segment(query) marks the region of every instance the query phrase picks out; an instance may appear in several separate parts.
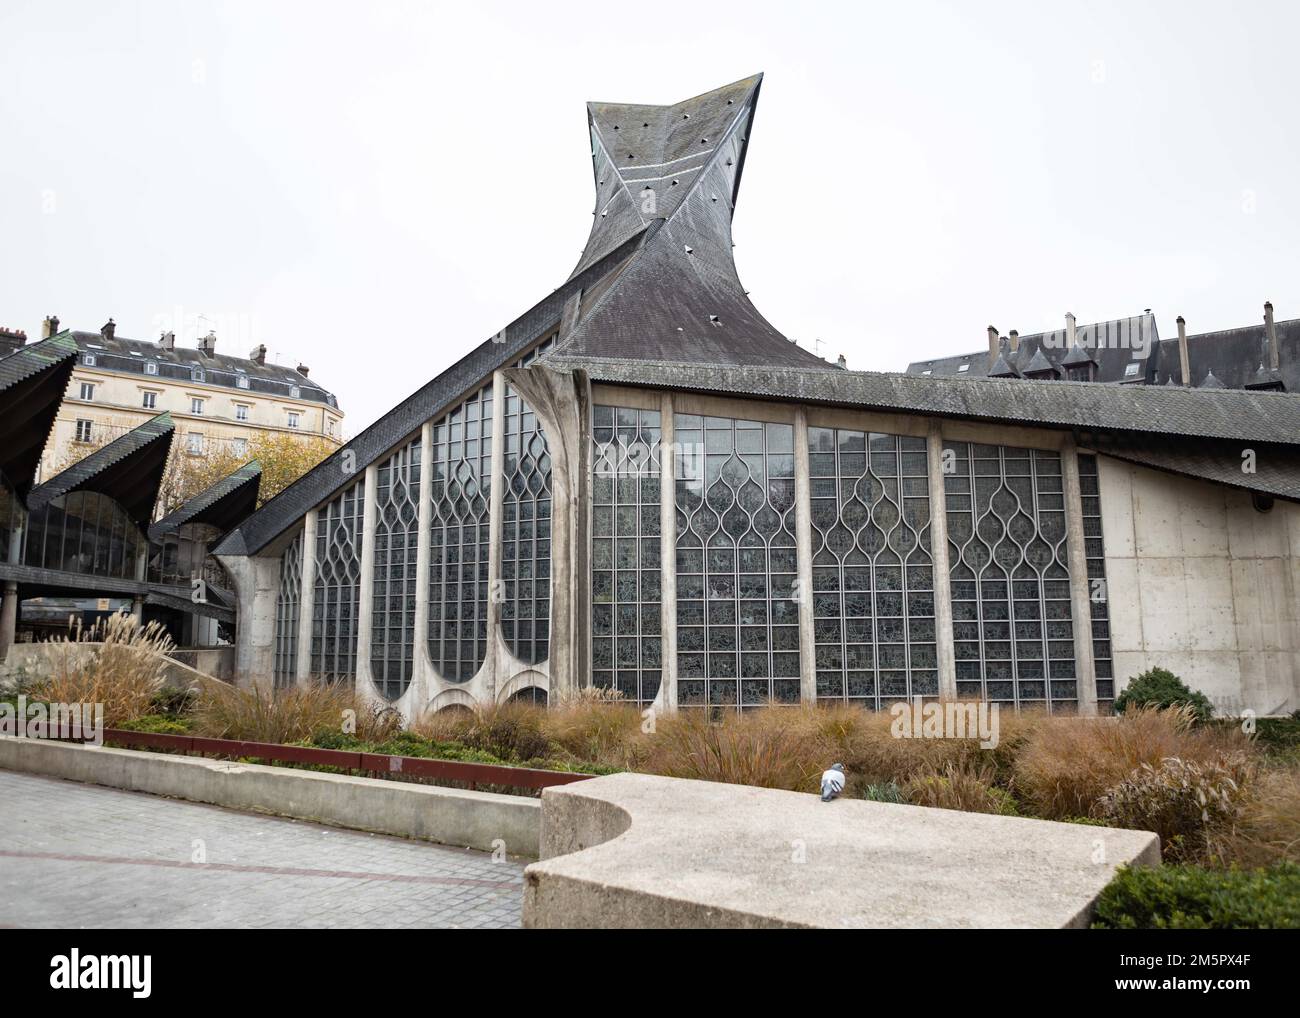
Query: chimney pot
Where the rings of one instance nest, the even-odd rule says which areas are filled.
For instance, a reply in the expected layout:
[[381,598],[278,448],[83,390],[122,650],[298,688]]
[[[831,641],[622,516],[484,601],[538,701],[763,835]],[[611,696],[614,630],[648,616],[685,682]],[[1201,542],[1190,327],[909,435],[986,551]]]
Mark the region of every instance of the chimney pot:
[[1181,381],[1184,386],[1191,386],[1191,380],[1189,350],[1187,339],[1185,318],[1180,315],[1177,319],[1179,356],[1180,361]]
[[837,363],[839,368],[843,369],[847,367],[846,359],[844,355],[840,354],[837,359]]
[[175,346],[175,333],[172,331],[166,331],[161,334],[159,341],[159,345],[163,350],[170,351],[174,350]]
[[101,335],[106,339],[111,340],[114,338],[115,330],[115,322],[111,317],[101,328]]
[[47,316],[44,320],[42,326],[42,339],[48,339],[59,332],[59,318],[56,316]]
[[265,365],[266,347],[264,344],[260,344],[252,350],[249,355],[249,359],[260,366]]
[[206,336],[200,338],[198,344],[198,350],[206,356],[214,356],[217,339],[213,330],[210,330]]
[[1270,369],[1274,371],[1279,371],[1280,357],[1272,304],[1270,300],[1264,304],[1264,317],[1266,337],[1268,349],[1268,361]]

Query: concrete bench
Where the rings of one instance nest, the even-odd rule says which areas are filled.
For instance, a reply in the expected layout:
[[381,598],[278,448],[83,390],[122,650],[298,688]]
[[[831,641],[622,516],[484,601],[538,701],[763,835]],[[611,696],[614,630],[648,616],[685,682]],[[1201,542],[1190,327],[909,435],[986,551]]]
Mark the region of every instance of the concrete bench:
[[823,804],[817,795],[625,773],[543,791],[539,861],[525,869],[524,925],[531,928],[600,927],[1060,928],[1087,925],[1095,900],[1120,865],[1158,865],[1159,839],[1153,833],[845,799]]

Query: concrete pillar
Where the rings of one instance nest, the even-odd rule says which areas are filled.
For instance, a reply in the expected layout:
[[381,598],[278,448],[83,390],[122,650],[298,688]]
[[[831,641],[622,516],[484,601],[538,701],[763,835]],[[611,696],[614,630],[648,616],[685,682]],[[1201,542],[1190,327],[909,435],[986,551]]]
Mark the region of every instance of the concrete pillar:
[[279,557],[238,556],[218,556],[234,582],[237,599],[236,623],[239,637],[236,643],[235,682],[242,687],[257,685],[269,690],[273,687],[274,676],[276,602],[279,590],[280,564]]
[[1077,451],[1073,439],[1067,439],[1061,450],[1061,458],[1067,531],[1067,553],[1069,566],[1079,714],[1094,717],[1097,712],[1096,679],[1092,639],[1090,585],[1087,571],[1080,478]]
[[317,517],[317,510],[313,509],[306,514],[304,520],[301,578],[299,601],[299,627],[297,645],[296,676],[297,684],[304,685],[309,682],[312,674],[311,649],[312,645]]
[[938,420],[932,420],[929,425],[927,440],[927,459],[929,486],[931,556],[933,568],[935,630],[940,698],[945,700],[956,699],[957,695],[950,574],[949,546],[947,532],[946,505],[946,489],[944,481],[942,426]]
[[430,567],[432,514],[431,489],[433,423],[427,420],[422,426],[421,440],[420,478],[417,491],[418,521],[416,581],[416,601],[414,618],[415,634],[415,649],[412,681],[415,691],[412,701],[412,721],[425,709],[433,694],[433,668],[428,648]]
[[589,684],[590,572],[587,548],[586,492],[590,477],[589,386],[582,371],[558,371],[539,361],[528,367],[505,369],[502,374],[534,411],[546,435],[552,462],[552,487],[550,693],[553,700]]
[[501,607],[504,595],[502,551],[504,490],[505,426],[505,407],[507,396],[507,382],[500,370],[493,374],[493,438],[489,492],[489,588],[487,626],[487,648],[484,677],[489,701],[494,703],[498,694],[498,672],[503,656],[500,632]]
[[797,574],[796,593],[799,613],[801,702],[805,704],[815,703],[817,697],[812,558],[811,490],[807,414],[801,406],[796,412],[793,431],[795,475]]
[[144,597],[141,595],[135,595],[132,599],[131,615],[137,625],[143,625],[143,617]]
[[365,470],[363,501],[362,536],[360,552],[358,626],[354,688],[359,696],[367,700],[383,699],[374,685],[371,662],[371,648],[373,632],[374,598],[374,566],[377,520],[378,464],[372,463]]
[[8,651],[15,641],[19,602],[18,597],[18,586],[16,581],[5,581],[3,585],[3,593],[0,597],[0,666],[4,663]]
[[655,710],[671,714],[677,711],[677,631],[676,532],[675,483],[677,468],[677,450],[675,440],[675,425],[672,393],[664,392],[660,399],[660,479],[661,489],[660,512],[661,552],[661,687],[654,704]]

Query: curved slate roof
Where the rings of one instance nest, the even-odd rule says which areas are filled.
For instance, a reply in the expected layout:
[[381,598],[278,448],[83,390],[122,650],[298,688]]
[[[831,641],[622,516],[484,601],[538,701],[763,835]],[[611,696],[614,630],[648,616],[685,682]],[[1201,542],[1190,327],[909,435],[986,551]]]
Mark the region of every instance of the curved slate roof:
[[78,490],[90,490],[109,495],[124,509],[143,531],[149,526],[174,432],[174,425],[168,412],[164,412],[138,426],[102,448],[91,453],[31,491],[27,498],[28,509],[34,511],[60,496]]
[[76,361],[77,346],[67,331],[39,342],[24,346],[0,360],[0,442],[0,470],[22,499],[29,491]]
[[150,527],[148,535],[151,540],[156,540],[188,523],[209,523],[225,533],[250,514],[256,506],[262,471],[260,463],[253,459],[198,494]]

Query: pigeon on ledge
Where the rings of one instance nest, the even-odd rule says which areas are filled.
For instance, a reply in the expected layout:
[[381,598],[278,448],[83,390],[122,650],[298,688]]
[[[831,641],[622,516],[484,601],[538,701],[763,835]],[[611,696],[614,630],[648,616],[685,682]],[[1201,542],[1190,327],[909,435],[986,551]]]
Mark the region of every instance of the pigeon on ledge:
[[839,796],[843,790],[846,778],[842,763],[834,763],[832,767],[824,772],[821,777],[821,798],[823,802],[830,801]]

